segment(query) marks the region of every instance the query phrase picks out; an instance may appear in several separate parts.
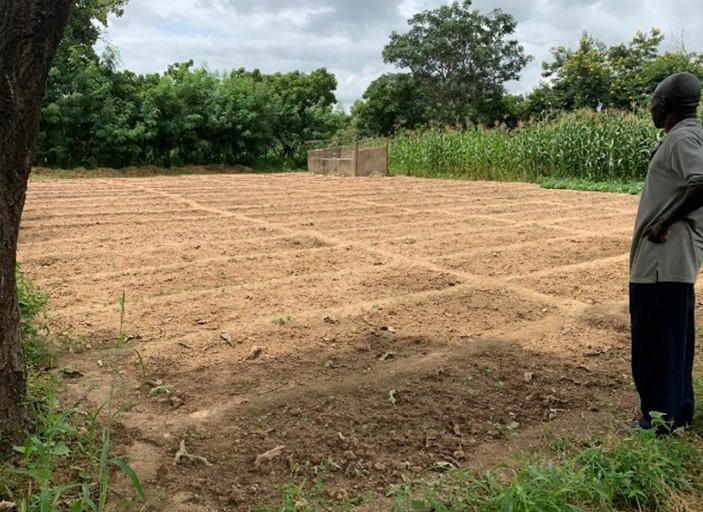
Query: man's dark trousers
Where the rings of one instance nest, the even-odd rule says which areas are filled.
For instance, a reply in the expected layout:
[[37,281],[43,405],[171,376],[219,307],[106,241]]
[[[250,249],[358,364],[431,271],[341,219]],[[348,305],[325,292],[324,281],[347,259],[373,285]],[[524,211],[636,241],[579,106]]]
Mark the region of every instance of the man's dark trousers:
[[630,284],[630,309],[632,333],[632,368],[635,384],[641,400],[642,417],[639,424],[646,429],[651,427],[650,411],[665,413],[664,420],[673,421],[673,428],[690,425],[693,419],[694,401],[692,374],[696,334],[694,317],[695,303],[694,285],[687,283],[665,282],[649,284]]

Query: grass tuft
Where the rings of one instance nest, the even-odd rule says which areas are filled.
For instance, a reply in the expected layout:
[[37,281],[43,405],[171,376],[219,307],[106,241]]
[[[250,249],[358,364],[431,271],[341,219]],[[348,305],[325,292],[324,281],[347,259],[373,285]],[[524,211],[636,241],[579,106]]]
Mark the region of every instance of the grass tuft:
[[602,441],[579,451],[564,443],[561,450],[551,455],[518,455],[514,465],[478,475],[461,470],[456,470],[435,481],[419,483],[417,492],[409,485],[393,487],[388,494],[394,499],[396,511],[430,512],[467,511],[496,512],[564,512],[606,512],[652,510],[698,510],[700,494],[702,489],[699,438],[691,435],[673,435],[658,439],[653,431],[636,430],[623,438],[613,434]]

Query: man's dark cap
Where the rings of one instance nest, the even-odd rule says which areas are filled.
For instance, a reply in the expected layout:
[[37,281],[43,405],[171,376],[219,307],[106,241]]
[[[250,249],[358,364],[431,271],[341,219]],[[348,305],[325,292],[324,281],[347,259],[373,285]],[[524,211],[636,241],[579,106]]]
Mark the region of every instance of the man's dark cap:
[[688,72],[674,73],[662,81],[656,88],[655,93],[659,93],[662,97],[666,99],[667,110],[673,112],[686,115],[695,115],[701,98],[701,83],[698,77]]

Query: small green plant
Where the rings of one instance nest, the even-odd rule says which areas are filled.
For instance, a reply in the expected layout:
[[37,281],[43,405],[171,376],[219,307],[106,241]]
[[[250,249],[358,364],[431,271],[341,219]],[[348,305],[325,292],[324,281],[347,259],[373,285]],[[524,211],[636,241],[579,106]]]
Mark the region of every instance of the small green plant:
[[161,386],[156,386],[151,388],[149,392],[149,396],[154,396],[162,394],[167,394],[171,392],[175,387],[174,385],[159,385]]
[[368,432],[372,432],[378,429],[379,425],[378,421],[374,420],[372,420],[368,422],[361,425],[361,429],[364,431]]
[[140,370],[140,375],[141,373],[142,380],[146,380],[148,375],[145,361],[142,355],[139,350],[135,349],[134,350],[135,354],[136,354]]
[[[110,435],[113,418],[122,411],[110,412],[103,427],[99,428],[99,417],[102,407],[89,417],[87,428],[79,429],[73,425],[82,423],[83,414],[77,409],[60,410],[58,399],[54,395],[46,397],[47,408],[34,414],[37,421],[33,433],[28,435],[23,445],[14,447],[23,457],[21,468],[9,470],[15,477],[28,479],[26,486],[11,477],[12,486],[18,488],[15,499],[18,510],[42,512],[56,512],[66,510],[78,512],[102,512],[106,510],[109,487],[109,466],[117,467],[130,479],[139,498],[144,499],[144,492],[136,473],[121,457],[110,457]],[[69,473],[75,475],[70,479],[66,478]]]
[[295,317],[291,314],[283,314],[278,316],[274,319],[274,323],[279,326],[283,326],[293,321]]
[[48,294],[35,285],[24,273],[18,262],[15,273],[17,286],[20,318],[20,333],[23,343],[29,369],[40,368],[49,368],[53,366],[54,352],[48,340],[50,333],[49,324],[45,317],[45,310],[49,300]]
[[[135,472],[124,459],[117,457],[110,457],[111,437],[114,419],[125,409],[114,409],[114,394],[117,384],[117,372],[122,351],[120,350],[126,342],[125,327],[126,295],[123,290],[120,300],[120,315],[116,353],[116,359],[112,373],[112,381],[106,405],[106,416],[105,421],[100,431],[100,448],[97,469],[97,480],[99,491],[96,502],[88,502],[91,512],[101,512],[106,510],[110,479],[109,466],[116,466],[130,479],[140,499],[144,499],[144,492],[139,479]],[[93,417],[91,421],[91,431],[95,432],[99,410]]]
[[223,270],[219,270],[216,275],[215,288],[216,289],[224,293],[225,291],[225,285],[226,275]]
[[127,342],[127,337],[125,331],[126,302],[126,294],[123,289],[119,302],[120,308],[120,313],[117,344],[117,349],[123,348]]
[[62,499],[62,495],[80,484],[54,485],[54,478],[56,463],[56,458],[66,458],[72,453],[66,442],[67,438],[77,436],[77,430],[68,423],[68,418],[73,411],[59,412],[58,407],[58,402],[53,398],[48,400],[49,406],[45,413],[39,417],[38,433],[27,437],[23,446],[17,446],[13,448],[24,456],[24,468],[12,471],[17,475],[28,477],[34,481],[38,487],[37,492],[28,497],[24,503],[29,506],[31,510],[46,511],[54,510]]

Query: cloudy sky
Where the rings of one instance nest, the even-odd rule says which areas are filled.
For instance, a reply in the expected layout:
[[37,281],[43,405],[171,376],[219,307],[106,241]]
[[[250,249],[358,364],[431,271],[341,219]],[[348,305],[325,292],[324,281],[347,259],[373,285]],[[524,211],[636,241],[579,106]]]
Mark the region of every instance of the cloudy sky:
[[[196,65],[219,71],[243,67],[249,70],[258,68],[265,73],[285,72],[299,70],[306,73],[323,66],[335,74],[339,83],[337,93],[338,102],[348,106],[361,96],[371,81],[394,68],[383,63],[382,50],[392,31],[404,32],[408,29],[407,20],[415,13],[449,4],[450,0],[129,0],[122,17],[110,19],[106,37],[119,50],[123,68],[139,73],[164,72],[169,64],[193,59]],[[517,93],[529,92],[539,81],[542,61],[550,60],[550,48],[558,46],[576,47],[581,34],[585,31],[609,45],[630,41],[637,31],[648,31],[653,27],[660,28],[667,37],[662,49],[673,49],[683,44],[686,50],[703,52],[703,0],[474,0],[472,7],[485,14],[498,7],[514,16],[519,25],[514,36],[535,59],[523,72],[520,82],[507,84],[509,91]]]

